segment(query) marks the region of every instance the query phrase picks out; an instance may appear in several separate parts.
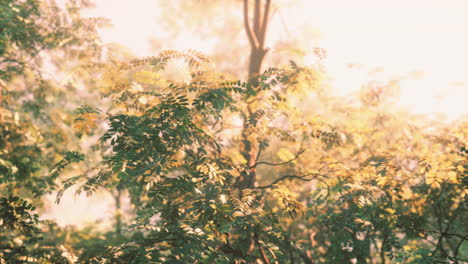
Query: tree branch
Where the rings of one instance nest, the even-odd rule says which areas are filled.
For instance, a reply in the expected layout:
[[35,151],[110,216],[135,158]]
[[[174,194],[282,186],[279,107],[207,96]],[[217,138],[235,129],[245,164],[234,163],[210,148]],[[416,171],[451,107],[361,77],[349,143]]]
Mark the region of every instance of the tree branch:
[[299,156],[305,152],[307,150],[305,149],[301,149],[295,156],[295,157],[287,161],[279,163],[272,163],[263,161],[259,162],[258,162],[251,167],[257,167],[255,166],[263,164],[273,166],[278,166],[285,165],[299,158]]
[[265,252],[264,249],[259,242],[257,233],[254,233],[254,237],[255,241],[256,244],[259,249],[259,251],[261,255],[263,262],[267,264],[270,264],[270,261],[269,261]]
[[[386,243],[387,237],[385,234],[382,240],[382,244],[381,246],[380,253],[381,263],[384,264],[386,263],[385,254],[385,245]],[[376,247],[377,249],[377,245],[376,243]]]
[[460,248],[462,244],[465,240],[464,239],[460,239],[460,240],[456,247],[454,251],[454,258],[457,259],[458,253]]
[[261,31],[260,39],[259,41],[261,46],[263,47],[267,30],[268,20],[270,9],[271,4],[271,0],[266,0],[264,10],[263,17],[263,21],[262,23],[260,33]]
[[256,49],[257,48],[259,47],[257,38],[256,37],[253,33],[251,28],[249,24],[248,9],[248,1],[250,0],[244,0],[244,6],[243,10],[244,20],[244,27],[246,31],[249,41],[252,47]]
[[435,233],[444,236],[454,236],[460,238],[464,240],[468,240],[468,236],[464,236],[460,234],[454,233],[442,232],[434,230],[428,230],[417,228],[415,228],[413,229],[421,232],[430,233]]
[[254,8],[253,26],[253,30],[256,36],[259,41],[259,48],[260,48],[262,44],[260,40],[258,38],[260,36],[261,24],[260,25],[261,15],[260,4],[261,0],[253,0],[255,1]]
[[[299,175],[286,175],[279,178],[270,184],[268,185],[256,187],[253,188],[258,189],[267,189],[272,187],[282,181],[288,179],[298,179],[304,181],[311,181],[319,177],[319,176],[326,177],[328,176],[322,174],[316,173],[307,173],[309,174]],[[305,177],[310,176],[313,175],[313,177],[311,178],[307,178]]]

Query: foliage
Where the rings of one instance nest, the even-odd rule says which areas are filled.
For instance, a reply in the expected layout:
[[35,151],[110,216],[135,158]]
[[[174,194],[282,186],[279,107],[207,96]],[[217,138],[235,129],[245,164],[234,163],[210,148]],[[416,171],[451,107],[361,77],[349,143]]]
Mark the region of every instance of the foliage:
[[[398,91],[398,79],[379,86],[369,83],[355,98],[332,97],[327,91],[327,78],[322,66],[302,67],[293,61],[279,68],[271,68],[245,82],[215,71],[207,56],[192,50],[186,52],[164,51],[158,56],[131,60],[122,53],[103,61],[95,28],[100,21],[83,19],[79,16],[80,2],[70,2],[63,11],[51,1],[0,1],[0,103],[0,263],[396,263],[462,263],[468,261],[467,220],[467,122],[462,120],[449,126],[396,110],[392,102]],[[78,186],[78,192],[92,193],[101,189],[112,192],[116,201],[115,230],[106,232],[89,227],[81,230],[57,227],[53,222],[40,221],[35,206],[41,207],[41,197],[57,188],[58,183],[63,188],[58,191],[57,202],[68,187]],[[74,69],[74,75],[60,84],[44,76],[43,60],[51,60],[55,71],[62,73],[78,63],[85,65]],[[165,69],[174,60],[184,62],[188,70],[182,78],[166,78]],[[120,198],[127,192],[134,208],[127,222],[121,215]],[[80,145],[84,140],[91,140],[93,136],[100,139],[89,149]],[[95,94],[78,93],[79,87],[96,87]],[[74,163],[78,164],[73,177],[66,177],[66,170]]]
[[[141,263],[242,263],[246,262],[363,263],[387,262],[402,263],[438,263],[459,262],[466,258],[466,225],[462,222],[466,217],[466,124],[444,131],[424,127],[426,122],[387,109],[391,106],[384,98],[376,102],[374,94],[363,91],[360,105],[344,104],[342,100],[331,98],[322,89],[308,90],[316,96],[308,99],[320,110],[307,108],[303,115],[298,107],[304,88],[318,87],[320,68],[302,68],[293,62],[283,69],[267,69],[253,84],[231,80],[210,70],[205,57],[193,52],[177,53],[170,51],[159,56],[101,68],[108,72],[102,76],[121,76],[117,84],[104,79],[103,91],[116,102],[109,110],[88,108],[78,113],[94,113],[93,117],[76,119],[85,134],[97,119],[108,119],[109,129],[102,135],[100,144],[109,153],[93,172],[68,180],[67,185],[81,182],[81,190],[92,192],[100,187],[128,189],[136,207],[134,224],[128,225],[124,234],[127,242],[111,248],[92,260],[96,263],[115,263],[135,261]],[[168,54],[187,60],[191,70],[189,82],[169,84],[158,75]],[[256,163],[250,165],[245,157],[246,141],[257,147]],[[243,185],[242,178],[254,169],[257,176],[252,185]],[[144,72],[156,77],[152,82],[140,78]],[[366,100],[366,93],[374,97],[371,101]]]
[[[69,87],[64,87],[48,75],[60,68],[49,63],[67,59],[69,63],[87,59],[87,54],[94,56],[89,51],[98,48],[95,27],[101,21],[90,19],[83,19],[78,11],[89,4],[85,1],[77,1],[63,2],[63,9],[53,1],[29,1],[1,0],[0,5],[0,249],[0,263],[27,263],[31,262],[52,263],[66,263],[63,246],[53,238],[48,242],[42,238],[50,235],[37,214],[46,207],[42,201],[43,195],[56,189],[56,179],[69,164],[80,161],[81,156],[73,151],[68,151],[69,144],[75,140],[67,124],[67,115],[72,116],[67,107],[72,100],[66,100]],[[68,63],[64,63],[60,67],[69,67]]]

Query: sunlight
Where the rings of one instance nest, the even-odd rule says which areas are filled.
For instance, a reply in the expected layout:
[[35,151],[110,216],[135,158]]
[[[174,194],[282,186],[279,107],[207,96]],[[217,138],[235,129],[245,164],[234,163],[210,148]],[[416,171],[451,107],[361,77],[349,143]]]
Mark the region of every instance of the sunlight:
[[[311,52],[316,45],[328,50],[328,58],[324,61],[329,74],[333,78],[332,87],[336,94],[344,95],[356,91],[365,83],[373,79],[384,81],[416,71],[423,72],[422,78],[407,78],[401,82],[401,96],[398,104],[416,113],[426,114],[439,112],[445,114],[450,121],[467,113],[465,99],[468,98],[468,15],[468,2],[464,0],[431,1],[415,0],[378,1],[372,0],[343,1],[339,0],[323,1],[304,1],[281,1],[272,20],[267,39],[270,44],[283,38],[300,35],[305,46],[305,64],[313,64],[317,59]],[[168,32],[158,24],[157,10],[159,1],[151,0],[141,0],[131,1],[117,0],[111,1],[97,0],[97,8],[88,12],[86,16],[101,16],[111,19],[114,27],[100,30],[105,43],[115,42],[126,46],[137,56],[152,56],[149,39],[153,37],[164,37]],[[180,32],[177,36],[176,46],[167,48],[183,50],[195,49],[208,54],[215,48],[215,43],[195,37],[194,32]],[[69,218],[60,220],[70,224],[78,224],[89,219],[80,213],[87,208],[50,213],[61,216],[69,214]],[[104,198],[91,201],[96,208],[92,215],[105,215],[107,203]],[[382,72],[372,75],[368,73],[377,67],[382,67]],[[303,33],[304,25],[310,27],[309,35]],[[88,199],[80,196],[80,202]],[[67,206],[60,206],[61,210],[66,210]],[[359,67],[349,67],[354,64]]]
[[[284,36],[283,32],[287,30],[289,36],[301,35],[311,47],[305,51],[308,55],[318,37],[318,44],[329,51],[326,63],[329,73],[334,78],[333,87],[338,94],[345,94],[359,89],[364,81],[369,80],[364,74],[346,66],[351,63],[364,64],[367,68],[382,67],[387,78],[404,75],[415,70],[423,71],[425,76],[421,81],[406,80],[401,83],[401,105],[419,113],[441,112],[453,119],[467,112],[467,108],[459,104],[461,98],[468,98],[468,34],[468,2],[461,0],[437,1],[426,1],[420,0],[410,1],[400,0],[391,2],[366,0],[352,1],[341,1],[335,0],[322,2],[308,1],[279,1],[278,10],[272,20],[268,40],[271,43]],[[105,42],[117,42],[128,47],[138,56],[148,56],[150,48],[148,38],[165,35],[165,29],[157,25],[157,11],[158,1],[140,0],[136,2],[98,0],[96,9],[88,14],[109,17],[116,27],[102,30],[102,36]],[[214,43],[194,37],[193,32],[180,32],[177,37],[176,45],[173,49],[185,50],[189,48],[196,49],[209,54],[214,48]],[[309,35],[310,40],[300,32],[305,25],[312,26],[320,31]],[[316,59],[309,54],[304,61],[311,63]],[[455,87],[449,84],[455,82],[459,84]],[[438,97],[443,94],[443,98]]]
[[[348,63],[357,63],[366,66],[367,70],[377,67],[383,67],[385,78],[405,75],[416,70],[424,73],[422,80],[406,80],[401,83],[401,93],[400,104],[418,113],[442,112],[451,120],[466,114],[467,109],[461,98],[468,98],[468,34],[468,2],[462,0],[440,1],[394,1],[390,2],[362,0],[352,2],[334,1],[323,2],[318,9],[315,2],[303,1],[301,6],[295,10],[307,10],[312,23],[322,31],[321,45],[329,50],[329,57],[327,61],[328,70],[334,81],[334,87],[338,93],[346,93],[359,89],[363,81],[369,78],[365,72],[347,67]],[[454,81],[459,85],[453,86]]]
[[131,49],[134,54],[138,56],[148,56],[150,46],[149,38],[154,35],[163,30],[158,27],[157,19],[158,2],[147,0],[136,0],[132,1],[118,0],[111,1],[101,0],[94,0],[96,8],[87,11],[84,15],[88,17],[103,17],[111,20],[113,27],[101,29],[100,32],[102,39],[107,43],[112,42],[120,44]]
[[0,2],[0,206],[0,263],[396,263],[468,263],[468,227],[466,223],[468,152],[468,0],[327,0],[170,0],[13,0]]
[[200,37],[196,36],[196,34],[192,32],[181,32],[176,38],[175,43],[177,44],[173,47],[167,47],[167,49],[171,49],[182,50],[182,51],[191,49],[199,51],[208,54],[214,50],[215,46],[214,39],[206,40],[201,39]]
[[105,219],[109,217],[113,214],[114,202],[112,196],[106,192],[97,192],[90,196],[88,196],[84,193],[77,195],[75,194],[76,188],[72,188],[66,191],[59,204],[55,204],[55,194],[50,195],[47,197],[47,201],[50,206],[45,214],[41,215],[43,219],[54,218],[59,226],[64,227],[70,225],[82,228],[89,224],[94,224],[97,222],[101,221],[100,228],[108,229],[112,226],[112,222],[108,221],[101,222]]

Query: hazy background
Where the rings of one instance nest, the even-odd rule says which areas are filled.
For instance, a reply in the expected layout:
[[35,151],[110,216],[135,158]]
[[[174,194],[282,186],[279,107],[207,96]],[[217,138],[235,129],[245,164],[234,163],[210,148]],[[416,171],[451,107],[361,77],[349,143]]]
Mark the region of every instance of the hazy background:
[[[402,83],[401,104],[419,113],[443,112],[451,119],[468,112],[465,101],[468,96],[468,0],[356,0],[352,1],[338,0],[319,1],[311,0],[273,0],[273,16],[269,27],[267,39],[270,48],[277,46],[278,42],[294,39],[298,47],[311,57],[310,50],[318,45],[328,50],[327,67],[337,93],[345,93],[358,89],[362,83],[369,79],[368,72],[377,67],[382,68],[382,72],[374,74],[371,78],[384,80],[394,76],[406,75],[412,72],[418,76],[418,80],[408,80]],[[232,16],[238,15],[238,24],[242,23],[241,11],[242,7],[241,1],[200,0],[192,1],[142,0],[98,0],[96,9],[90,11],[88,15],[110,18],[115,27],[101,30],[104,42],[115,42],[127,46],[136,56],[150,56],[156,54],[149,39],[162,39],[173,36],[169,33],[173,30],[161,21],[165,18],[172,17],[176,21],[193,19],[194,27],[214,27],[228,13]],[[213,35],[211,39],[203,38],[189,28],[177,28],[176,40],[162,48],[183,49],[192,48],[209,54],[213,53],[215,46],[213,39],[230,37],[231,32],[227,30],[222,34]],[[230,2],[230,10],[217,9],[222,12],[219,17],[214,17],[207,11],[205,19],[206,24],[198,24],[201,19],[192,13],[205,9],[211,5],[222,5],[222,2]],[[241,33],[238,48],[241,53],[248,54],[245,32]],[[180,6],[179,10],[167,9],[168,1]],[[305,57],[304,63],[312,63],[314,58]],[[362,67],[350,68],[348,64],[357,64]],[[197,5],[203,7],[195,9]]]

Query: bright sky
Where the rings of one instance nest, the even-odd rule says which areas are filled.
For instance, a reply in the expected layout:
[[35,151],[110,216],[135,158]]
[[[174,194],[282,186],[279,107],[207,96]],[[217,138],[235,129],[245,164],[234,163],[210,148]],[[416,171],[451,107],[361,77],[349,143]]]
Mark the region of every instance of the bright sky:
[[[322,45],[330,51],[329,63],[331,74],[336,80],[335,84],[343,91],[354,89],[366,78],[354,70],[346,67],[346,63],[361,63],[371,68],[381,66],[385,72],[377,77],[386,78],[398,75],[403,75],[415,70],[424,72],[423,79],[403,82],[401,99],[400,103],[419,113],[442,112],[453,118],[467,112],[468,86],[468,0],[355,0],[351,1],[329,0],[320,2],[320,8],[306,8],[310,13],[310,22],[324,33]],[[306,6],[319,1],[303,1]],[[306,7],[297,7],[301,10]]]
[[[337,94],[347,94],[360,88],[363,83],[371,79],[366,73],[376,67],[382,67],[384,71],[372,77],[384,81],[394,76],[405,75],[413,71],[423,72],[423,78],[418,80],[408,80],[403,82],[400,104],[417,113],[427,113],[442,112],[452,119],[468,113],[468,86],[468,0],[296,0],[291,0],[290,4],[282,5],[271,21],[267,39],[272,43],[285,35],[285,28],[280,19],[286,20],[288,35],[300,34],[307,41],[308,36],[298,31],[302,28],[311,27],[320,33],[319,45],[327,50],[329,56],[326,62],[329,74],[334,78],[333,87]],[[101,31],[104,42],[117,42],[129,48],[136,56],[151,56],[149,38],[164,38],[164,30],[158,22],[158,2],[167,0],[96,0],[97,8],[88,12],[87,16],[98,16],[110,18],[115,26]],[[183,40],[176,48],[188,46],[208,54],[213,44],[188,38]],[[81,214],[82,220],[76,215],[62,223],[79,223],[85,220],[91,220],[89,215],[100,215],[99,214]],[[364,65],[361,70],[347,67],[351,63]],[[288,0],[272,1],[284,3]],[[101,209],[109,206],[102,204]]]
[[[385,80],[393,76],[404,75],[412,71],[420,71],[424,73],[423,79],[403,81],[402,86],[401,105],[408,107],[414,112],[421,113],[443,112],[452,119],[468,112],[465,101],[468,97],[468,1],[464,0],[328,0],[324,1],[312,0],[290,0],[290,4],[282,5],[271,22],[268,38],[272,42],[285,32],[280,22],[280,14],[287,23],[289,34],[301,34],[296,28],[311,26],[320,31],[320,45],[328,50],[327,66],[330,74],[334,79],[333,87],[341,94],[358,89],[362,83],[369,80],[368,71],[376,67],[382,67],[385,71],[372,78]],[[97,0],[97,7],[90,15],[107,17],[111,19],[115,27],[101,31],[104,42],[116,42],[128,47],[138,56],[155,55],[149,53],[150,47],[149,38],[163,36],[164,30],[158,23],[158,0]],[[182,42],[207,53],[212,44],[189,38]],[[348,68],[348,63],[357,63],[365,66],[360,70]],[[289,2],[285,0],[278,1],[282,3]]]

